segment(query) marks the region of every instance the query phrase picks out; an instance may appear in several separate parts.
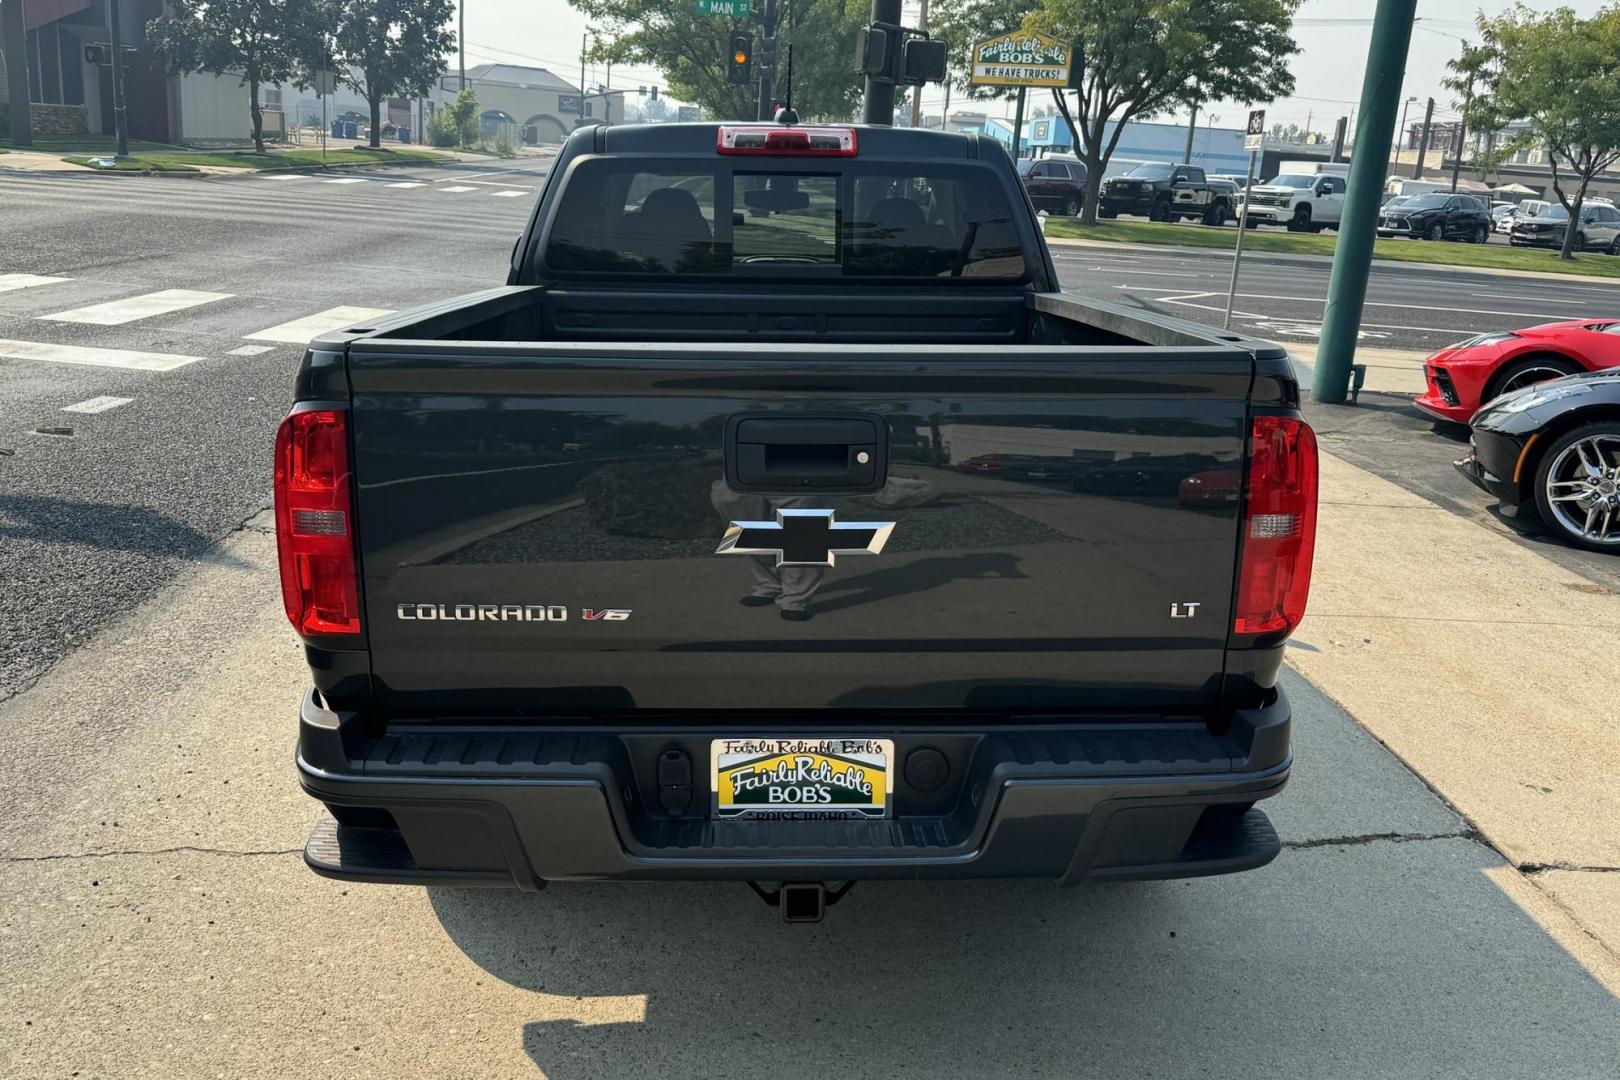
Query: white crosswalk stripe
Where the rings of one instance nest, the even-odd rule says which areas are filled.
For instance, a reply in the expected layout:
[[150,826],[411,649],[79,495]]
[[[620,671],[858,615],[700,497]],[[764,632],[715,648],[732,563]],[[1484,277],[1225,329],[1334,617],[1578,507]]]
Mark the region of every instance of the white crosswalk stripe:
[[424,182],[416,181],[404,181],[386,184],[387,187],[393,189],[400,189],[415,188],[425,186]]
[[307,174],[291,173],[275,174],[255,177],[257,179],[277,181],[293,181],[311,179]]
[[275,346],[265,345],[248,345],[228,350],[227,355],[249,357],[261,355],[275,350]]
[[172,370],[198,361],[203,357],[83,346],[78,346],[0,339],[0,358],[160,372]]
[[96,414],[108,411],[122,406],[131,403],[134,399],[109,396],[99,396],[64,407],[61,411],[74,413],[89,414]]
[[368,182],[367,178],[361,177],[338,177],[324,180],[323,183],[336,184],[356,184]]
[[0,293],[32,288],[70,281],[71,279],[64,277],[41,276],[23,273],[0,274]]
[[520,190],[511,190],[509,191],[499,191],[493,193],[494,197],[519,197],[527,193]]
[[179,289],[169,289],[40,316],[44,320],[99,325],[119,325],[230,298],[234,294],[228,294]]
[[246,340],[275,341],[302,345],[320,334],[343,329],[393,313],[392,309],[339,306],[318,313],[245,335]]
[[438,188],[439,191],[449,193],[463,193],[477,190],[475,187],[462,185],[451,186]]

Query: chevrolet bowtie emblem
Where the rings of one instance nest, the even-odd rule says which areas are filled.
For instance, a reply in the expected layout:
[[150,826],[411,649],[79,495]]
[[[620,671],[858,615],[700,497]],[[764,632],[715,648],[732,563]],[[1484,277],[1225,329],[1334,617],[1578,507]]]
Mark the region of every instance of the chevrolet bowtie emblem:
[[894,527],[894,522],[837,522],[833,510],[811,509],[777,509],[775,521],[731,521],[716,553],[774,556],[776,566],[833,566],[838,555],[875,555],[882,551]]

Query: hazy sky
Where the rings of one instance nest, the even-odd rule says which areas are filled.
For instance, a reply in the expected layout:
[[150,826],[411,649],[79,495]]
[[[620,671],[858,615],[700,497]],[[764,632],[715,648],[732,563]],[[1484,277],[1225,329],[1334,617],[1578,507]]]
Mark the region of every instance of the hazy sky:
[[[1268,122],[1305,124],[1309,117],[1317,130],[1331,131],[1334,117],[1348,115],[1358,102],[1376,0],[1305,0],[1298,14],[1294,36],[1304,50],[1290,63],[1296,77],[1297,96],[1268,105]],[[546,66],[574,82],[579,80],[580,42],[587,20],[563,0],[466,0],[468,64],[501,60]],[[1441,88],[1445,62],[1460,51],[1462,37],[1473,37],[1473,15],[1482,8],[1490,15],[1512,6],[1504,0],[1419,0],[1405,83],[1405,94],[1420,97],[1412,111],[1421,117],[1421,98],[1436,96],[1438,117],[1453,115],[1450,93]],[[615,89],[662,79],[656,70],[616,67],[611,76]],[[1611,0],[1526,0],[1529,7],[1543,11],[1568,4],[1582,14],[1591,14]],[[1241,126],[1245,114],[1239,105],[1214,105],[1210,110],[1221,127]],[[924,91],[924,109],[940,110],[944,103],[944,89],[931,86]],[[593,85],[605,77],[600,66],[587,71],[587,82]],[[916,0],[906,0],[907,23],[915,25]],[[692,0],[669,0],[673,3],[695,7]]]

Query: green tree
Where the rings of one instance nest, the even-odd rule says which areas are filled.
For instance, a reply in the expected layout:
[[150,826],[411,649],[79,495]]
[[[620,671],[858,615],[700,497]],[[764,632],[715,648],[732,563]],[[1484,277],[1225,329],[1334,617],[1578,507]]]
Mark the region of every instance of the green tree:
[[346,80],[368,100],[370,115],[370,147],[380,147],[382,101],[391,96],[419,96],[426,93],[446,68],[446,60],[455,47],[456,35],[446,27],[455,13],[455,0],[333,0],[325,21],[330,28],[332,52],[339,67],[351,68],[358,74]]
[[478,143],[481,134],[479,105],[475,92],[470,88],[463,88],[445,109],[451,128],[454,133],[456,145],[465,148]]
[[[1571,259],[1580,215],[1591,179],[1620,160],[1620,7],[1611,6],[1584,20],[1567,7],[1544,13],[1533,12],[1522,4],[1494,18],[1478,18],[1484,58],[1473,63],[1476,88],[1464,118],[1477,131],[1499,131],[1516,122],[1526,127],[1492,151],[1490,165],[1529,145],[1540,144],[1547,150],[1555,194],[1571,216],[1560,257]],[[1573,199],[1564,182],[1568,174],[1575,181]]]
[[[757,84],[737,85],[727,82],[728,38],[734,32],[759,33],[756,21],[695,14],[690,0],[569,0],[570,5],[585,14],[604,33],[591,52],[594,60],[654,67],[666,76],[671,97],[702,106],[710,116],[722,119],[754,119],[757,111]],[[842,0],[779,0],[777,91],[786,72],[787,44],[794,45],[793,104],[803,118],[847,119],[858,105],[862,84],[851,62],[856,29],[867,21],[868,5]],[[753,0],[756,11],[764,0]]]
[[148,23],[145,36],[147,46],[163,68],[173,74],[204,72],[216,75],[236,74],[249,89],[251,126],[256,151],[263,153],[263,120],[259,93],[261,85],[291,81],[314,39],[309,31],[312,21],[310,0],[170,0],[167,14]]
[[[1100,178],[1127,124],[1180,106],[1219,101],[1263,103],[1292,93],[1295,81],[1286,60],[1300,49],[1289,32],[1300,0],[1140,0],[1135,4],[1112,0],[1045,0],[1024,22],[1025,27],[1077,44],[1085,66],[1077,96],[1078,123],[1062,93],[1054,93],[1091,176]],[[1083,221],[1094,224],[1099,182],[1088,185]]]

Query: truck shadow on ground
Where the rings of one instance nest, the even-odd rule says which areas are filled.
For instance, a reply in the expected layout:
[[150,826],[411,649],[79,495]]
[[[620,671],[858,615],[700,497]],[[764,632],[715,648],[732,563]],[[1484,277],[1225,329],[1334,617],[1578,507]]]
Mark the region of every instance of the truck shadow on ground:
[[[0,495],[0,543],[15,541],[82,546],[170,559],[201,558],[216,542],[206,534],[166,514],[146,507],[43,496]],[[224,565],[242,565],[227,557]]]
[[1479,871],[1495,858],[1467,840],[1285,853],[1272,868],[1231,878],[1059,889],[1046,882],[862,883],[817,926],[784,926],[739,883],[556,885],[539,894],[430,889],[430,901],[452,941],[489,974],[534,993],[535,1019],[522,1024],[523,1049],[548,1078],[646,1077],[1357,1076],[1612,1076],[1620,1004]]

